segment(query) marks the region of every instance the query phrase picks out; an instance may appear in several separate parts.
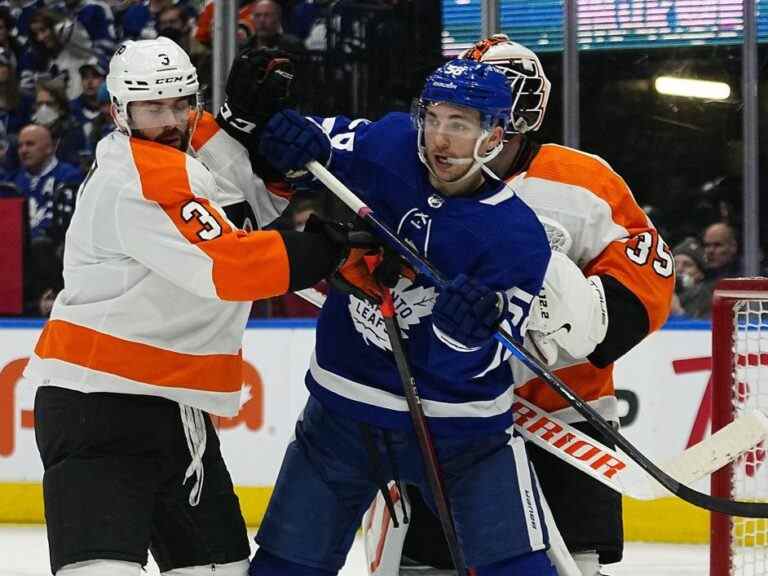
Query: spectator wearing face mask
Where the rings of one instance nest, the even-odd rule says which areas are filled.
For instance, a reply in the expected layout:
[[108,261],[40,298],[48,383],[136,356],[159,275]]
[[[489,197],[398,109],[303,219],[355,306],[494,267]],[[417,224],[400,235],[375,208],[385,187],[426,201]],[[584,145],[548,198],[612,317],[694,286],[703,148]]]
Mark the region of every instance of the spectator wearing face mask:
[[697,318],[705,318],[709,317],[711,306],[711,291],[702,283],[705,277],[704,256],[704,251],[700,241],[694,237],[689,237],[673,248],[673,253],[675,261],[676,283],[673,301],[672,313]]
[[33,122],[49,128],[57,145],[57,150],[56,154],[60,160],[79,167],[89,157],[90,153],[85,136],[81,127],[72,116],[66,94],[59,83],[52,81],[38,83],[36,90],[34,111],[32,116]]

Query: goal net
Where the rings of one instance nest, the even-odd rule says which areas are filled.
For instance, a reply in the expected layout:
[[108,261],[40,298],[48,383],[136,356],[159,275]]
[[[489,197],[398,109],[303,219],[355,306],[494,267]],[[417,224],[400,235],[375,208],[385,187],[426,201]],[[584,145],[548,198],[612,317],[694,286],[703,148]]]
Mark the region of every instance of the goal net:
[[[758,409],[768,414],[768,278],[721,279],[714,292],[712,315],[712,432],[725,426],[745,410]],[[745,576],[768,575],[768,520],[732,517],[716,513],[711,513],[710,576]],[[736,500],[768,501],[768,447],[761,444],[712,476],[711,489],[713,495]]]

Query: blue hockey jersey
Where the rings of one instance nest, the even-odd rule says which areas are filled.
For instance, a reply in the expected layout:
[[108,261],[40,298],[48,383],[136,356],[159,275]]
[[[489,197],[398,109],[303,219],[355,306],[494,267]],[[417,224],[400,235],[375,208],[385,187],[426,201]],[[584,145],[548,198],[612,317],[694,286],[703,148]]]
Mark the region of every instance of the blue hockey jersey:
[[[460,273],[471,275],[493,290],[505,290],[511,303],[503,326],[520,340],[533,296],[540,290],[550,254],[546,233],[531,209],[504,182],[490,179],[472,196],[444,197],[430,184],[427,170],[417,156],[417,134],[406,114],[393,113],[374,123],[341,117],[316,120],[331,137],[333,152],[329,168],[366,202],[382,220],[451,279]],[[433,283],[420,275],[413,282],[402,278],[392,292],[412,371],[432,430],[438,434],[473,434],[508,428],[511,424],[512,380],[507,351],[494,340],[481,348],[467,349],[447,340],[432,327],[431,312],[439,291]],[[306,380],[310,393],[328,409],[381,427],[408,428],[411,424],[401,384],[380,313],[375,306],[347,294],[331,290],[318,321],[315,348]]]

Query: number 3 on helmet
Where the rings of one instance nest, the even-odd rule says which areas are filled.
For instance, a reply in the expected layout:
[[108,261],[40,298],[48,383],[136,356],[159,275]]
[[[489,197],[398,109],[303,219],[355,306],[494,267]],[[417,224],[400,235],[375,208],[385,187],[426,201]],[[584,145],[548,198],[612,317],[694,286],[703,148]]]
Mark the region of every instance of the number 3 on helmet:
[[110,62],[106,83],[114,107],[113,112],[118,128],[131,135],[131,121],[128,112],[128,104],[134,102],[186,97],[190,98],[190,108],[194,116],[188,127],[193,130],[202,108],[198,93],[199,84],[196,70],[185,51],[173,41],[163,36],[152,40],[126,41],[117,49]]
[[544,118],[549,97],[551,84],[545,75],[540,61],[534,52],[522,45],[511,41],[506,34],[497,34],[479,42],[461,54],[460,58],[473,60],[492,64],[503,70],[510,81],[513,103],[511,119],[506,132],[507,138],[512,134],[538,130]]

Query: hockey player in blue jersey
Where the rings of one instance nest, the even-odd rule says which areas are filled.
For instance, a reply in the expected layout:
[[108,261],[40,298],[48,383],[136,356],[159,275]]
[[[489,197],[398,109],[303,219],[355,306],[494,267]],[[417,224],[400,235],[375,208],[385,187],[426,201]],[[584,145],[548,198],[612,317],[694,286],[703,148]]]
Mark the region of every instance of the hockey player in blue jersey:
[[[373,123],[342,118],[308,119],[288,110],[272,117],[261,133],[260,152],[282,172],[299,171],[312,158],[323,162],[374,209],[377,215],[453,281],[440,291],[426,277],[400,278],[393,290],[398,323],[403,333],[411,367],[441,462],[459,541],[468,563],[478,576],[555,575],[545,552],[549,542],[523,441],[511,433],[511,376],[507,353],[492,337],[500,324],[521,340],[531,301],[540,290],[550,254],[547,237],[535,215],[505,183],[491,176],[483,166],[499,152],[512,105],[508,81],[496,67],[481,63],[454,60],[439,68],[427,81],[413,117],[395,112]],[[332,290],[318,320],[316,345],[305,380],[311,395],[287,450],[269,507],[256,538],[259,548],[251,564],[250,576],[334,575],[342,567],[363,514],[375,493],[391,479],[417,484],[428,493],[423,464],[380,313],[374,303]]]

